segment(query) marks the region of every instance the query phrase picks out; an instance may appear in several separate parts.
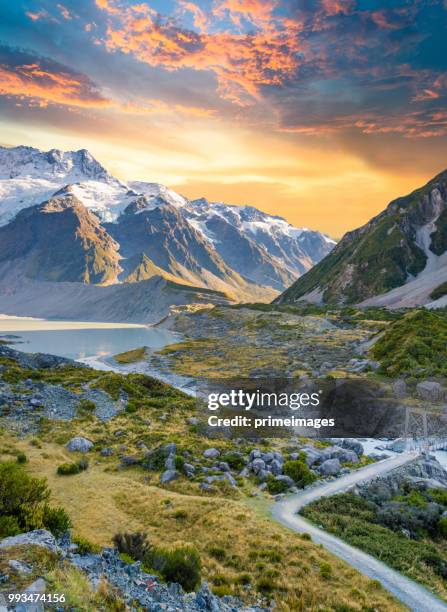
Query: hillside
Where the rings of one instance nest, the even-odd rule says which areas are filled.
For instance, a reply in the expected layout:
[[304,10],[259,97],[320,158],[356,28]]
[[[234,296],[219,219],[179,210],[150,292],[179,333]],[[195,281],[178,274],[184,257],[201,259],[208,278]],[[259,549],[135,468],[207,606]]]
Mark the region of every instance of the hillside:
[[436,306],[444,305],[445,298],[439,288],[447,279],[447,170],[434,178],[421,188],[405,196],[392,201],[384,211],[363,226],[346,234],[330,254],[299,279],[277,299],[277,303],[292,303],[302,300],[328,304],[361,303],[369,305],[392,306],[396,307],[429,304]]

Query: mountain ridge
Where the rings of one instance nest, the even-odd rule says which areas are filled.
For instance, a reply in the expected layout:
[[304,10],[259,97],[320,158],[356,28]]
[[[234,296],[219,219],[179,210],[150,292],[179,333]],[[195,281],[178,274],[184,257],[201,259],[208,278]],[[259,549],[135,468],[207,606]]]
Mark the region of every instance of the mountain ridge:
[[432,299],[431,295],[447,278],[447,170],[437,175],[423,186],[406,195],[395,199],[384,210],[362,226],[345,234],[333,251],[277,298],[276,303],[292,303],[302,300],[320,303],[337,304],[357,303],[364,306],[375,305],[401,307],[427,304],[433,307],[446,305],[447,298]]
[[[176,282],[222,291],[235,300],[269,300],[291,283],[330,250],[336,242],[325,235],[302,228],[295,228],[279,217],[269,215],[249,206],[231,206],[202,199],[189,200],[163,185],[132,180],[127,184],[115,178],[85,149],[65,152],[55,149],[46,152],[30,147],[11,147],[0,147],[0,230],[15,222],[22,209],[40,205],[56,197],[78,203],[85,208],[81,215],[85,220],[92,214],[98,221],[94,260],[101,251],[110,262],[111,269],[99,275],[84,274],[81,278],[64,275],[56,275],[58,281],[106,283],[121,282],[139,282],[156,272]],[[112,257],[111,246],[117,243],[117,257]],[[58,242],[59,238],[54,231],[53,239]]]

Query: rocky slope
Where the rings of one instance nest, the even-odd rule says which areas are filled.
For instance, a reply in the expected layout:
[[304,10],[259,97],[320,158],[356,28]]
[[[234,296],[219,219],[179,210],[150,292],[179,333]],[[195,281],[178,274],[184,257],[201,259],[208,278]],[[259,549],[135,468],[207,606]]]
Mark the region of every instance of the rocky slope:
[[347,233],[333,251],[311,270],[299,279],[276,300],[280,303],[292,303],[302,300],[327,303],[361,303],[365,305],[378,305],[399,307],[426,304],[433,306],[444,306],[447,302],[447,288],[441,288],[447,279],[447,170],[434,178],[423,187],[406,196],[393,200],[385,210],[362,227]]
[[[318,232],[295,228],[279,217],[273,217],[248,206],[237,207],[200,200],[190,201],[162,185],[137,181],[125,184],[113,177],[85,150],[66,152],[55,150],[44,152],[28,147],[0,148],[0,225],[1,239],[0,260],[24,280],[63,282],[102,285],[122,283],[132,284],[157,278],[189,286],[225,292],[230,300],[264,301],[271,299],[332,249],[335,242]],[[0,274],[0,291],[7,293],[9,288]],[[26,314],[36,314],[30,307]]]

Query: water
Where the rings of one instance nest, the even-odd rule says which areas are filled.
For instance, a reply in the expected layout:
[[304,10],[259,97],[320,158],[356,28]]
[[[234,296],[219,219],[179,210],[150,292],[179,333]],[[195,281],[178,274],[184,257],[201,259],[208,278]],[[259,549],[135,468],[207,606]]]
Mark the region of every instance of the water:
[[8,331],[1,331],[0,335],[12,334],[18,337],[11,341],[11,347],[21,351],[46,353],[78,360],[84,359],[96,356],[101,357],[111,356],[144,346],[154,349],[159,349],[168,344],[178,341],[178,336],[166,330],[142,327],[111,328],[65,329],[54,329],[18,331],[9,327]]

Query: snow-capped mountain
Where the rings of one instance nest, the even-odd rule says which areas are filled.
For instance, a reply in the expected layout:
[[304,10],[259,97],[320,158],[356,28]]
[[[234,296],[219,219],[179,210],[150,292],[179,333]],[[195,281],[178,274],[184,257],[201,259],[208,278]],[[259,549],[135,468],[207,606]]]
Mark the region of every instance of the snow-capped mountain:
[[[231,206],[202,199],[191,201],[163,185],[140,181],[123,182],[115,178],[85,150],[66,152],[54,149],[47,152],[23,146],[12,148],[0,147],[0,244],[0,262],[17,265],[20,273],[36,280],[90,284],[115,284],[145,281],[156,276],[185,285],[223,292],[235,300],[270,300],[333,249],[335,242],[321,233],[293,227],[282,218],[268,215],[250,206]],[[14,240],[23,236],[19,249]]]

